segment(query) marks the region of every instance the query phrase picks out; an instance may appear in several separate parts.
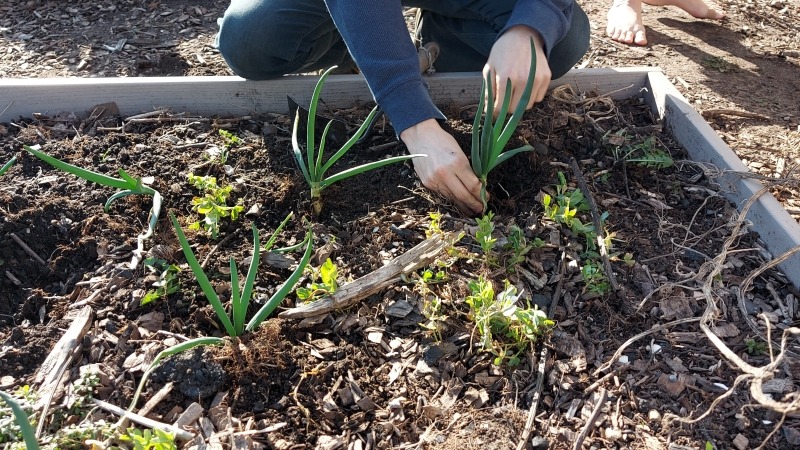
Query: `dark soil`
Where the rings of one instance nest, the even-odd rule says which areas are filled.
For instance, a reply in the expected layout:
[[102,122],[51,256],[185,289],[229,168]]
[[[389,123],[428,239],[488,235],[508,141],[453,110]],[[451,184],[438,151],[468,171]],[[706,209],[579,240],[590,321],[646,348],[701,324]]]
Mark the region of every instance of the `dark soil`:
[[[765,409],[751,408],[747,392],[736,393],[694,427],[661,421],[669,413],[682,417],[701,415],[720,393],[714,382],[730,387],[739,373],[728,366],[692,323],[660,330],[624,349],[630,365],[614,364],[616,376],[599,380],[596,371],[630,336],[671,320],[700,316],[706,304],[694,294],[702,281],[691,278],[721,251],[735,210],[714,191],[714,182],[688,160],[637,99],[616,104],[592,97],[578,105],[563,101],[564,91],[528,112],[511,147],[529,141],[536,151],[518,156],[492,174],[490,209],[495,212],[496,236],[504,242],[511,224],[519,224],[528,240],[541,239],[545,245],[532,250],[520,267],[503,269],[508,253],[498,249],[498,265],[486,266],[474,239],[474,221],[419,186],[410,165],[394,165],[335,185],[324,191],[324,213],[314,221],[318,266],[328,254],[338,264],[341,281],[362,277],[423,240],[433,211],[443,212],[442,229],[467,232],[445,270],[449,281],[430,288],[444,303],[440,338],[421,327],[425,300],[411,282],[402,282],[350,309],[303,322],[271,320],[260,330],[224,346],[166,361],[150,381],[145,400],[170,380],[176,386],[150,415],[168,423],[193,401],[212,412],[222,393],[239,429],[276,428],[250,438],[275,448],[324,448],[331,443],[389,449],[419,444],[427,448],[515,448],[534,400],[539,412],[531,436],[556,448],[570,448],[598,400],[595,382],[608,393],[588,442],[598,447],[655,448],[672,442],[698,447],[708,441],[724,449],[738,433],[753,446],[765,439],[779,417]],[[118,127],[125,119],[111,116],[95,122],[67,122],[45,117],[4,125],[2,158],[19,155],[19,162],[3,177],[2,270],[0,336],[4,342],[0,371],[16,385],[28,383],[68,321],[61,319],[88,300],[97,314],[81,364],[101,363],[108,383],[95,389],[98,398],[127,407],[145,363],[177,334],[189,337],[220,335],[221,328],[187,266],[180,273],[181,291],[142,307],[139,301],[155,279],[140,266],[130,271],[126,266],[149,211],[150,199],[131,195],[117,201],[106,214],[102,205],[113,192],[58,171],[21,150],[20,144],[40,144],[43,151],[82,167],[113,175],[121,167],[134,176],[155,176],[153,186],[164,195],[163,216],[173,212],[185,227],[197,218],[189,203],[197,193],[186,181],[186,173],[213,175],[234,187],[233,200],[256,209],[234,222],[225,219],[217,241],[199,232],[188,235],[201,262],[210,254],[206,271],[224,300],[230,295],[228,261],[232,256],[242,269],[252,252],[249,227],[254,222],[264,240],[288,213],[309,217],[308,193],[291,152],[288,118],[273,115],[244,119],[127,124],[124,132],[100,130]],[[467,283],[480,275],[491,277],[498,293],[506,277],[555,319],[558,327],[522,356],[519,366],[493,365],[493,355],[480,351],[466,304]],[[555,195],[560,171],[573,187],[583,178],[599,210],[609,212],[604,226],[613,236],[614,272],[620,291],[593,294],[579,269],[587,260],[585,239],[543,217],[542,193]],[[742,234],[714,285],[725,313],[720,318],[725,343],[752,364],[765,364],[765,356],[748,355],[744,339],[754,337],[743,322],[731,289],[763,263],[756,236]],[[678,163],[667,169],[647,168],[613,159],[614,135],[625,129],[632,147],[651,137]],[[749,296],[750,314],[767,310],[784,326],[795,318],[782,316],[777,300],[794,298],[780,273],[770,271],[758,278]],[[337,168],[405,152],[389,127],[380,127],[371,141],[348,153]],[[289,267],[264,262],[257,278],[255,308],[289,275]],[[163,217],[149,248],[179,265],[184,259],[174,234]],[[226,144],[218,132],[220,123],[243,141],[232,147],[227,160],[233,171],[206,156],[208,147]],[[448,126],[467,149],[473,111],[452,111]],[[280,245],[300,242],[306,228],[296,218],[279,234]],[[353,129],[366,112],[354,110],[333,112]],[[771,448],[786,448],[789,437],[779,433],[766,444]],[[544,383],[539,394],[535,385],[544,343]],[[46,263],[42,265],[11,238],[13,233]],[[655,294],[638,309],[652,289],[670,283],[682,284]],[[579,214],[584,224],[593,222],[588,212]],[[573,158],[581,166],[580,174],[571,170]]]
[[[338,265],[342,281],[365,275],[424,239],[433,210],[443,212],[442,229],[468,233],[456,248],[468,254],[445,268],[449,281],[421,294],[412,277],[350,309],[303,321],[269,320],[261,329],[227,345],[166,362],[149,383],[139,407],[159,390],[174,385],[148,416],[169,423],[196,401],[204,415],[189,428],[206,430],[191,444],[231,445],[230,431],[262,430],[245,438],[245,445],[277,449],[390,448],[466,449],[541,448],[573,448],[581,430],[589,432],[583,444],[595,448],[758,448],[800,448],[800,428],[795,414],[787,417],[756,405],[745,384],[715,407],[710,416],[693,425],[670,422],[669,414],[697,418],[741,372],[714,347],[694,322],[652,329],[678,319],[698,319],[708,304],[699,292],[708,280],[719,310],[713,331],[740,357],[756,367],[770,362],[762,347],[764,327],[753,329],[744,321],[764,312],[777,331],[798,323],[797,292],[774,270],[757,276],[740,304],[735,294],[746,278],[770,256],[748,232],[735,241],[716,277],[708,274],[731,232],[733,208],[719,197],[714,181],[690,161],[636,100],[614,105],[600,101],[570,106],[550,96],[521,124],[517,143],[530,142],[536,151],[516,157],[489,177],[497,238],[503,243],[512,223],[522,227],[529,241],[540,237],[547,245],[531,251],[516,271],[502,268],[509,254],[498,250],[499,267],[487,268],[473,239],[475,222],[418,185],[411,165],[396,165],[335,185],[324,192],[325,210],[314,226],[318,266],[328,254]],[[95,320],[63,382],[79,380],[79,369],[97,367],[104,375],[93,396],[126,408],[144,369],[158,351],[187,337],[222,335],[221,327],[186,265],[182,266],[180,292],[142,307],[139,302],[157,278],[141,266],[127,268],[138,235],[146,226],[151,200],[136,195],[119,199],[106,214],[101,207],[113,191],[57,171],[21,150],[22,144],[40,144],[45,151],[79,166],[114,175],[119,167],[136,176],[151,176],[165,200],[156,235],[146,243],[146,251],[180,265],[185,262],[166,215],[173,211],[185,228],[195,219],[189,203],[198,192],[187,185],[186,173],[210,174],[235,187],[232,198],[257,209],[234,222],[224,221],[218,240],[193,232],[188,237],[224,301],[230,296],[228,258],[234,257],[242,271],[252,253],[249,224],[256,223],[263,241],[290,211],[297,215],[280,236],[279,245],[298,243],[305,233],[300,218],[309,214],[308,194],[291,155],[288,117],[260,116],[126,125],[124,133],[97,129],[120,127],[125,118],[28,117],[0,127],[0,164],[17,154],[19,162],[0,179],[0,388],[9,391],[29,383],[81,305],[91,305]],[[800,38],[797,2],[725,0],[728,19],[720,23],[694,20],[678,9],[645,6],[643,15],[650,44],[642,49],[615,43],[604,35],[608,1],[582,0],[592,25],[592,46],[579,67],[658,66],[754,173],[790,182],[772,192],[794,217],[800,217],[795,168],[800,161],[800,104],[796,99]],[[61,77],[231,75],[212,42],[225,2],[159,0],[67,1],[22,0],[0,4],[0,77]],[[494,366],[491,355],[480,352],[464,300],[468,281],[487,274],[499,291],[506,277],[556,320],[557,327],[523,356],[519,367]],[[554,194],[559,171],[574,188],[580,175],[571,169],[574,157],[600,211],[608,211],[607,230],[613,234],[614,272],[621,289],[601,296],[588,291],[580,273],[586,242],[569,230],[543,219],[542,193]],[[614,134],[626,128],[633,146],[651,137],[679,163],[657,171],[613,160],[610,150]],[[261,262],[252,313],[286,277],[298,255]],[[792,397],[798,372],[796,340],[793,351],[772,374],[765,391],[778,400]],[[393,130],[379,127],[377,139],[352,151],[341,166],[405,152],[402,145],[391,146]],[[205,155],[210,146],[224,146],[217,129],[226,128],[244,141],[230,151],[231,175]],[[441,340],[420,326],[426,301],[433,293],[443,301]],[[472,111],[448,111],[451,128],[466,150]],[[64,396],[58,394],[49,413],[50,429],[64,425]],[[366,111],[332,111],[354,128]],[[653,333],[623,346],[629,338],[649,330]],[[89,419],[116,420],[97,410]],[[527,428],[531,405],[536,405],[535,422]],[[602,408],[592,423],[588,418],[598,404]],[[617,362],[621,347],[628,365]]]

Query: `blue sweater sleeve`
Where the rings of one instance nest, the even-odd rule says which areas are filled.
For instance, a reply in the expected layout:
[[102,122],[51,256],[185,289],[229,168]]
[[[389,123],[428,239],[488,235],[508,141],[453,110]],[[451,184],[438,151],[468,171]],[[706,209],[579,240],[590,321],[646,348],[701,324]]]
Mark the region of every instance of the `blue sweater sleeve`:
[[443,115],[433,103],[422,79],[416,50],[411,40],[402,12],[402,6],[400,0],[326,0],[329,11],[353,58],[365,78],[376,101],[382,108],[392,122],[397,135],[408,128],[430,118],[444,119]]
[[553,47],[566,36],[571,22],[574,0],[518,0],[508,21],[500,33],[501,34],[510,28],[517,25],[525,25],[539,32],[543,41],[543,49],[548,58]]
[[[374,98],[387,114],[398,135],[408,128],[430,118],[444,119],[443,115],[433,103],[420,73],[418,58],[404,19],[400,0],[325,0],[330,14],[350,53],[366,80]],[[539,32],[543,38],[544,51],[548,55],[555,44],[565,36],[568,30],[574,0],[518,0],[508,21],[499,34],[516,25],[526,25]]]

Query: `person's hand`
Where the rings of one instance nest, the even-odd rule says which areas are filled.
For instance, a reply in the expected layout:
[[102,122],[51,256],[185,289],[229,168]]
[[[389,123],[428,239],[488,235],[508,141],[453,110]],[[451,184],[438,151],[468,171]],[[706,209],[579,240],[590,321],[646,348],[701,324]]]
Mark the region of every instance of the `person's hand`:
[[494,76],[496,105],[494,115],[498,115],[506,90],[507,80],[511,79],[512,93],[509,111],[513,111],[518,104],[528,78],[531,60],[531,48],[530,41],[533,37],[537,60],[536,71],[530,99],[525,109],[530,109],[534,103],[541,101],[546,94],[552,74],[543,50],[541,35],[530,27],[519,25],[509,29],[499,37],[493,46],[483,71],[484,79],[487,74],[494,72]]
[[427,157],[413,158],[415,170],[425,187],[429,188],[454,201],[461,211],[468,214],[476,214],[481,212],[483,208],[480,198],[480,182],[474,174],[468,160],[456,141],[450,134],[443,130],[435,119],[429,119],[403,131],[400,136],[411,154],[426,154]]

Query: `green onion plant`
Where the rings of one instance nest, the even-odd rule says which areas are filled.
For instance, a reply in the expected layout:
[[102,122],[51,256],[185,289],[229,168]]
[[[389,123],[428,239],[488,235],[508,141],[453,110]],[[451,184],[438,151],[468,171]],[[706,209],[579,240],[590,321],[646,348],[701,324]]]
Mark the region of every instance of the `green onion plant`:
[[[245,325],[246,314],[248,309],[260,259],[261,248],[257,228],[252,225],[253,237],[253,257],[243,287],[240,288],[238,271],[234,258],[230,259],[231,283],[231,316],[229,317],[217,294],[193,252],[183,231],[174,215],[169,215],[187,261],[203,291],[213,308],[228,335],[232,337],[240,336],[244,331],[251,331],[258,327],[277,307],[290,292],[300,278],[311,257],[313,248],[313,233],[309,230],[306,235],[304,242],[305,246],[305,252],[298,265],[291,275],[249,322]],[[274,242],[275,237],[288,220],[284,220],[273,235],[264,251],[268,251]]]
[[144,184],[141,178],[134,178],[122,169],[118,171],[120,178],[116,178],[95,172],[64,162],[41,151],[38,145],[34,146],[23,145],[24,149],[38,158],[58,169],[72,174],[91,182],[121,190],[108,198],[103,208],[107,212],[114,201],[125,196],[137,194],[149,195],[153,197],[153,201],[148,220],[148,228],[137,237],[137,246],[130,264],[130,268],[136,268],[144,252],[143,245],[144,241],[152,236],[161,211],[162,197],[158,191]]
[[482,83],[482,92],[477,109],[472,131],[471,160],[473,170],[481,183],[480,197],[483,204],[484,212],[487,208],[487,201],[486,190],[488,174],[498,165],[519,153],[533,150],[533,146],[527,145],[504,152],[504,148],[512,136],[525,111],[531,95],[537,62],[534,44],[531,39],[531,63],[528,79],[518,104],[507,122],[506,118],[508,114],[512,92],[511,79],[507,80],[505,95],[497,119],[493,122],[493,115],[495,108],[493,73],[489,71]]
[[315,123],[318,103],[325,79],[336,66],[334,66],[324,72],[320,77],[313,92],[308,113],[305,158],[298,142],[298,133],[300,108],[298,108],[293,127],[292,143],[294,154],[305,180],[310,188],[312,212],[316,217],[322,209],[321,191],[335,182],[390,164],[425,155],[408,155],[392,157],[351,168],[326,178],[325,173],[365,134],[379,108],[376,106],[351,138],[323,164],[323,157],[327,136],[333,121],[328,122],[325,128],[317,150],[315,138]]

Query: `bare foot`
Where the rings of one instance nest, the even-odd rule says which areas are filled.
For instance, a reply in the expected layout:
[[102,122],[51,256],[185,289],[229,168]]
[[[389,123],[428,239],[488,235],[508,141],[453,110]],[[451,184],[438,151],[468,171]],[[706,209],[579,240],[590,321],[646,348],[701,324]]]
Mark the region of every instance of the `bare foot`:
[[721,8],[710,0],[707,2],[703,0],[641,0],[649,5],[658,6],[676,6],[682,9],[696,18],[718,20],[724,19],[726,17],[724,12],[722,12]]
[[[607,35],[616,41],[628,44],[646,45],[647,43],[645,28],[642,22],[641,13],[641,0],[614,0],[612,5],[607,14]],[[662,1],[693,1],[691,0],[659,0]],[[648,3],[651,1],[660,1],[658,0],[649,0]]]

